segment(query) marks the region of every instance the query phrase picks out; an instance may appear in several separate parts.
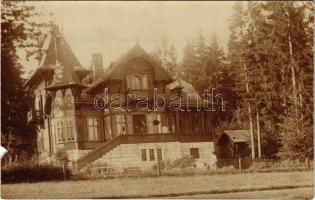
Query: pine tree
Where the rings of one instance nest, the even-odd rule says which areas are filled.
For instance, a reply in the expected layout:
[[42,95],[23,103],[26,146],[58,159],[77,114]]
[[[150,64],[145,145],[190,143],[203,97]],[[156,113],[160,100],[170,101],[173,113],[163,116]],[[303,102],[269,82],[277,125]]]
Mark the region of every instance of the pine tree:
[[206,68],[208,59],[208,51],[209,47],[207,45],[204,37],[201,30],[200,30],[196,38],[191,39],[193,40],[188,41],[183,51],[183,59],[181,65],[181,66],[183,73],[183,78],[194,86],[199,93],[203,93],[204,90],[207,89],[207,84],[205,81],[208,79],[205,75]]
[[240,128],[245,128],[249,126],[244,122],[248,120],[247,110],[247,106],[243,103],[243,98],[246,92],[245,84],[244,61],[243,54],[244,44],[245,23],[244,18],[244,7],[243,2],[236,2],[233,7],[234,12],[231,17],[229,27],[230,35],[229,33],[228,49],[227,60],[230,73],[235,85],[233,91],[238,94],[237,98],[235,99],[236,103],[232,121],[230,122]]
[[175,77],[178,70],[177,55],[175,46],[169,42],[169,41],[166,37],[162,37],[161,41],[160,39],[160,44],[157,46],[151,54],[152,56],[156,61],[161,66],[165,69],[174,77]]
[[313,145],[313,138],[312,121],[303,117],[301,113],[298,113],[298,118],[296,118],[295,108],[292,105],[292,108],[289,108],[287,113],[284,117],[284,121],[281,125],[281,136],[282,140],[281,141],[282,147],[279,154],[282,158],[297,159],[303,161],[307,158],[312,159],[314,150]]
[[8,151],[8,157],[10,162],[13,159],[17,159],[19,155],[26,154],[30,155],[34,152],[36,145],[36,127],[27,123],[27,113],[33,103],[31,93],[23,88],[23,84],[24,80],[20,77],[23,74],[22,67],[18,60],[19,58],[17,52],[17,48],[25,48],[28,57],[32,55],[37,55],[41,52],[35,50],[38,43],[38,36],[43,33],[39,30],[46,26],[43,24],[37,24],[31,20],[31,16],[38,15],[34,7],[25,5],[24,3],[18,2],[11,2],[7,1],[2,2],[1,25],[1,64],[2,68],[1,77],[2,92],[1,105],[2,109],[1,116],[1,143]]
[[[251,125],[255,130],[255,134],[258,140],[258,147],[260,146],[259,135],[261,132],[262,142],[262,153],[267,157],[277,157],[284,140],[283,135],[280,135],[282,125],[287,122],[288,112],[292,113],[292,108],[295,110],[296,120],[307,115],[312,118],[309,114],[312,106],[308,103],[313,101],[312,96],[304,93],[311,93],[310,88],[312,84],[312,80],[311,76],[313,68],[311,54],[313,46],[313,39],[309,36],[313,34],[312,30],[308,28],[312,22],[304,16],[307,14],[312,17],[311,7],[307,3],[287,2],[248,2],[247,11],[242,14],[241,3],[236,3],[233,9],[237,9],[231,21],[230,30],[231,30],[228,59],[234,73],[239,75],[236,80],[240,87],[245,80],[246,85],[245,90],[240,89],[240,106],[235,115],[239,122],[243,120],[240,113],[245,113],[244,105],[248,105],[250,109],[249,120],[253,122],[254,113],[256,122]],[[241,66],[243,61],[244,68]]]

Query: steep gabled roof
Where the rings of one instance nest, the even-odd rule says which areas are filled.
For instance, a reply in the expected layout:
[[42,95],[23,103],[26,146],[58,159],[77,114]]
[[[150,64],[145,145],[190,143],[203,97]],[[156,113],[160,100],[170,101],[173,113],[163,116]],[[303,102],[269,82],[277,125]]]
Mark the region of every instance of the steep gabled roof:
[[[69,45],[66,41],[63,35],[60,31],[58,25],[53,25],[50,33],[43,46],[45,52],[40,63],[40,65],[33,74],[27,81],[24,86],[31,85],[44,73],[48,71],[54,72],[56,69],[58,64],[67,68],[70,66],[71,70],[75,72],[76,76],[81,79],[85,76],[91,72],[91,71],[84,68],[80,63],[74,54]],[[76,82],[77,80],[75,77],[74,79]]]
[[169,82],[173,81],[173,79],[169,73],[162,67],[158,65],[150,55],[138,44],[137,43],[134,47],[120,57],[113,63],[111,65],[98,80],[97,80],[85,91],[88,93],[92,92],[93,90],[103,83],[110,79],[119,80],[125,79],[124,75],[125,63],[132,58],[139,57],[145,58],[145,59],[151,63],[154,69],[154,80],[157,81],[162,81],[164,80]]

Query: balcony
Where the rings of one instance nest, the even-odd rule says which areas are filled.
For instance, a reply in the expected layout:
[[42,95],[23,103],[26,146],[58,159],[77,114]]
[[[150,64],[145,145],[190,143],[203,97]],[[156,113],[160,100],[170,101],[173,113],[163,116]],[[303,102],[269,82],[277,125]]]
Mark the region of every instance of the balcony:
[[27,119],[28,123],[34,123],[39,124],[43,122],[42,112],[39,110],[32,109],[32,110],[27,113]]

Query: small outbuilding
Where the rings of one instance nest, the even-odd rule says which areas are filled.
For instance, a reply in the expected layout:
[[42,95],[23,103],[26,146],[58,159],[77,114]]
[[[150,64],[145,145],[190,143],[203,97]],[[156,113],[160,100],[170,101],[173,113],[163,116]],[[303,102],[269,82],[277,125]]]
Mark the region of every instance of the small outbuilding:
[[224,130],[223,132],[218,135],[216,142],[216,154],[218,159],[224,159],[240,157],[248,157],[250,154],[250,131],[248,130]]

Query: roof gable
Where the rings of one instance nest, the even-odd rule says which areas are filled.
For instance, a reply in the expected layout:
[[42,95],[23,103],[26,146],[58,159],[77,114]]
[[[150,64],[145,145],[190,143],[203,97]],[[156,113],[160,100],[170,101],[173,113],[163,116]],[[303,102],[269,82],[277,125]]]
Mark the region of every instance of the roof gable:
[[98,87],[108,80],[111,79],[117,80],[121,80],[125,78],[125,71],[126,63],[133,58],[138,58],[138,57],[146,59],[146,60],[152,64],[153,68],[154,80],[159,81],[165,81],[169,82],[173,81],[173,79],[169,73],[162,67],[158,65],[150,55],[138,44],[131,49],[120,57],[113,63],[111,65],[98,80],[97,80],[86,90],[87,94],[92,92]]

